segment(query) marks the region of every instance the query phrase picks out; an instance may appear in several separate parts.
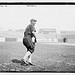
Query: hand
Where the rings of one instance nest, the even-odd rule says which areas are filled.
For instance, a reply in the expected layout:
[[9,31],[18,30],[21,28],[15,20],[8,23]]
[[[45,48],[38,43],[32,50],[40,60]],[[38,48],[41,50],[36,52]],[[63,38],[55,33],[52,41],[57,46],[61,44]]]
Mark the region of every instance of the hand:
[[36,38],[35,37],[35,42],[37,42]]

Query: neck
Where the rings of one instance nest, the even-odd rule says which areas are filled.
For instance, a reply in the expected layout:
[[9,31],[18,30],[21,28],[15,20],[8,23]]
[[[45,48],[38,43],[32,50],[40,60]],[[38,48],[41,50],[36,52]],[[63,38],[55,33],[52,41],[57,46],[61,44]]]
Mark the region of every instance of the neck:
[[31,23],[31,25],[35,26],[34,25],[36,24]]

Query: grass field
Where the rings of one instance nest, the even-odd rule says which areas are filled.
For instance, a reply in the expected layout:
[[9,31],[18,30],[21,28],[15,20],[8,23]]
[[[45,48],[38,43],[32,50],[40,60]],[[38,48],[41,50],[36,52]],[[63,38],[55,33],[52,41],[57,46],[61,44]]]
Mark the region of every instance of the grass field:
[[11,71],[9,72],[14,71],[23,72],[23,71],[28,72],[32,71],[30,72],[75,72],[75,47],[73,46],[57,45],[49,44],[37,43],[36,46],[35,51],[32,56],[32,62],[36,65],[40,65],[38,66],[31,67],[26,67],[11,63],[11,60],[14,59],[20,59],[25,55],[26,51],[26,49],[21,42],[11,42],[13,43],[9,42],[5,42],[7,43],[0,43],[0,70],[1,72],[6,71]]

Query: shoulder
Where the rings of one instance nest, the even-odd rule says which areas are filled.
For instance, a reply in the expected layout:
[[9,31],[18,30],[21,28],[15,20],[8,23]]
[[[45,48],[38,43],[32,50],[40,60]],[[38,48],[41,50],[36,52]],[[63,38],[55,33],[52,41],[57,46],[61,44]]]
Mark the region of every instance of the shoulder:
[[29,23],[28,28],[33,29],[34,28],[33,25],[30,24]]
[[31,28],[33,26],[30,24],[26,27]]
[[29,29],[31,27],[30,23],[26,28],[27,29]]
[[26,30],[30,29],[32,31],[35,29],[33,25],[29,24],[26,28]]

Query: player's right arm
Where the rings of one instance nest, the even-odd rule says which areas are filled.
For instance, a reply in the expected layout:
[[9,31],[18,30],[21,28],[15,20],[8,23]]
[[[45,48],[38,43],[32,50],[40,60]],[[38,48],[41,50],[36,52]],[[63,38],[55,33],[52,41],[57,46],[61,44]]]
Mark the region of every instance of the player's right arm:
[[36,38],[35,39],[35,42],[37,42],[35,33],[36,31],[35,27],[33,26],[31,26],[32,37]]

